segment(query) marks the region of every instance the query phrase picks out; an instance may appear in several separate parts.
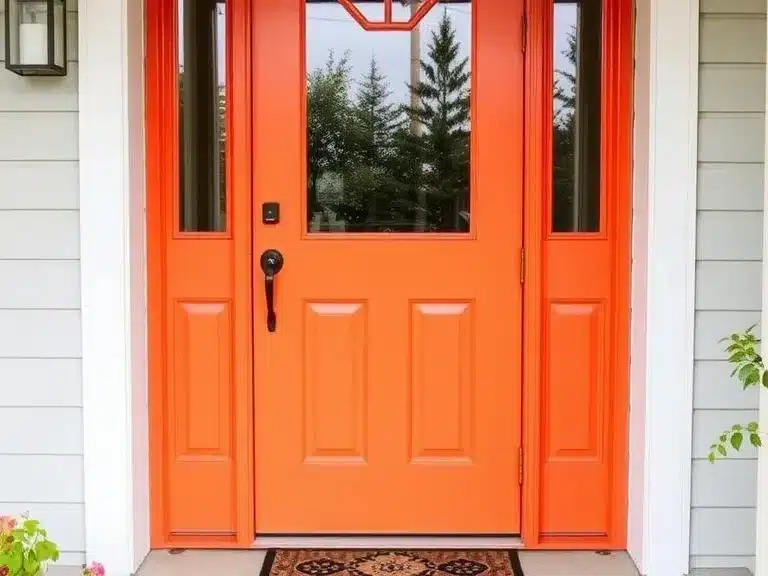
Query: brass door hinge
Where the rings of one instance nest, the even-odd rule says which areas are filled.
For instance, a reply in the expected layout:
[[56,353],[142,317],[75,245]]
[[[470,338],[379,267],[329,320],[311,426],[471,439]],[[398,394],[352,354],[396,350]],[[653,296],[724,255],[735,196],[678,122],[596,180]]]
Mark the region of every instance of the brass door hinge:
[[523,284],[525,283],[525,278],[526,270],[525,272],[526,264],[526,260],[525,249],[521,247],[520,254],[520,283]]
[[521,486],[523,485],[524,471],[524,454],[523,449],[521,446],[519,449],[519,469],[518,471],[519,475],[518,479]]

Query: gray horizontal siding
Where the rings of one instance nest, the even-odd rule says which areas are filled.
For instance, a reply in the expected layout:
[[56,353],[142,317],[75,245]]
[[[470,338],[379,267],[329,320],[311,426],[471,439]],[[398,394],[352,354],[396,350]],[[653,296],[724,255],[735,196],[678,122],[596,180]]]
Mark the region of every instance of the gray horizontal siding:
[[0,513],[18,514],[28,511],[43,522],[62,551],[60,565],[78,565],[84,561],[84,541],[82,403],[78,186],[78,109],[77,22],[76,1],[68,0],[69,72],[64,78],[21,78],[4,69],[4,33],[0,25],[0,420],[10,425],[0,439],[0,469],[20,472],[12,475],[0,473]]
[[693,446],[691,513],[691,567],[696,575],[710,574],[707,569],[730,568],[754,569],[756,482],[756,450],[750,446],[713,466],[706,459],[709,446],[731,424],[756,419],[757,391],[743,392],[730,376],[731,368],[726,361],[720,338],[759,322],[761,310],[763,174],[765,134],[765,28],[766,0],[702,0],[700,10],[699,143],[694,389]]

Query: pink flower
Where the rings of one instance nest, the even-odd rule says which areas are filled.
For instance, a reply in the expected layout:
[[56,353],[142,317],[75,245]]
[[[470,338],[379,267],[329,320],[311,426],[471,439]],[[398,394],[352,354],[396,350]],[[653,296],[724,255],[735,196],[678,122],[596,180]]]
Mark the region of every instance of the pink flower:
[[7,516],[0,516],[0,533],[9,532],[13,530],[16,526],[16,521],[14,518]]
[[83,576],[105,576],[106,572],[104,567],[101,563],[93,562],[90,566],[86,567],[83,571]]
[[8,576],[9,572],[9,568],[6,566],[0,566],[0,576]]

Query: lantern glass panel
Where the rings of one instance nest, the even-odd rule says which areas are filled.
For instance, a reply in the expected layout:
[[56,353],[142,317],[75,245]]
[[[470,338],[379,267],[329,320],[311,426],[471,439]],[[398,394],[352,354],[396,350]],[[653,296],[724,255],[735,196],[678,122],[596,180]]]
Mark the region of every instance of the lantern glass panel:
[[66,50],[65,46],[66,24],[67,26],[65,0],[54,0],[53,5],[53,20],[54,24],[53,33],[53,64],[58,67],[65,68],[66,64]]
[[23,66],[41,66],[49,63],[48,52],[48,9],[47,2],[41,1],[19,1],[18,63]]

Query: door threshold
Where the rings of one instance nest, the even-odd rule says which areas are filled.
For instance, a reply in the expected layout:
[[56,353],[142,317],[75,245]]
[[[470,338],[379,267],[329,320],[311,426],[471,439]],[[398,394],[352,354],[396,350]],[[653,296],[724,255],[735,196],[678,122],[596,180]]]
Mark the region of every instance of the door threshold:
[[523,549],[522,538],[514,536],[358,536],[308,536],[257,536],[251,547],[255,549],[266,549],[270,548],[285,549],[306,548],[329,549],[484,549]]

